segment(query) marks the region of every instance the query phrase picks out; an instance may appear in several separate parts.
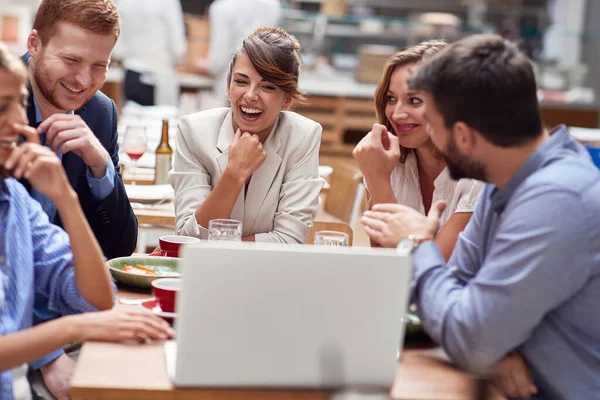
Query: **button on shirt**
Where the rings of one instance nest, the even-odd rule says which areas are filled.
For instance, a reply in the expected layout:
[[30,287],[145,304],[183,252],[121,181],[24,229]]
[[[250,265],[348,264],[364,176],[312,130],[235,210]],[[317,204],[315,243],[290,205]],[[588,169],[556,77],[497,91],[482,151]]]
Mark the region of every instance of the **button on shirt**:
[[[33,314],[34,292],[42,293],[46,298],[49,310],[65,315],[97,310],[81,294],[76,286],[73,265],[73,258],[68,235],[60,228],[50,223],[40,204],[31,198],[23,186],[14,179],[10,178],[0,184],[0,335],[7,335],[31,327]],[[0,399],[13,399],[12,378],[12,371],[0,372]]]
[[457,363],[468,369],[477,370],[491,366],[513,350],[518,350],[530,366],[541,399],[600,399],[600,223],[600,172],[592,163],[584,148],[573,140],[565,127],[561,125],[531,156],[503,188],[487,185],[469,224],[460,237],[447,267],[434,242],[423,243],[414,252],[413,300],[417,303],[424,328]]

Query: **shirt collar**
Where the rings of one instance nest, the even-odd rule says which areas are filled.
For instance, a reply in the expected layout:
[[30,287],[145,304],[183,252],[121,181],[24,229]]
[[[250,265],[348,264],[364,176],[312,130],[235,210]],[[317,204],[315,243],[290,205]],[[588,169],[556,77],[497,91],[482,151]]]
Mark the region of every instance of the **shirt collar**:
[[515,174],[502,189],[495,188],[492,192],[490,196],[492,207],[497,213],[502,213],[506,205],[513,194],[520,184],[527,178],[545,165],[547,161],[555,157],[557,151],[564,147],[565,143],[572,139],[565,125],[560,125],[550,133],[550,138],[535,150],[522,166],[518,170]]
[[[34,106],[35,112],[36,124],[40,125],[43,121],[43,120],[39,106],[35,95],[34,94],[33,99]],[[74,111],[70,110],[72,111],[67,111],[66,114],[74,114]]]
[[10,192],[6,183],[6,179],[11,179],[9,178],[5,178],[0,181],[0,203],[3,202],[8,202],[10,199]]

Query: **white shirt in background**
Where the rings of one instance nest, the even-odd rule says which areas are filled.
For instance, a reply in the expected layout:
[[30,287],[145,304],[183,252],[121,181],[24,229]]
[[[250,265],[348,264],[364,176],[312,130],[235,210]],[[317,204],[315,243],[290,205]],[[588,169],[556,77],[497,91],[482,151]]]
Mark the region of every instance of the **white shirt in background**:
[[179,87],[175,69],[177,64],[181,62],[186,55],[187,45],[182,8],[179,0],[116,0],[121,20],[121,33],[113,53],[114,57],[122,60],[124,68],[146,75],[143,79],[144,83],[155,84],[155,101],[156,105],[165,104],[177,105],[179,94]]
[[223,106],[227,104],[226,87],[227,83],[226,79],[232,56],[242,45],[243,39],[249,35],[253,30],[262,25],[271,25],[278,26],[282,18],[282,10],[279,0],[215,0],[209,8],[210,36],[209,68],[215,79],[213,91],[215,106]]
[[[453,213],[472,213],[479,198],[484,185],[482,182],[470,179],[463,179],[456,181],[451,179],[447,166],[434,181],[434,188],[432,205],[439,200],[446,200],[447,206],[441,216],[439,228],[443,227]],[[404,164],[398,163],[391,174],[391,184],[397,203],[408,206],[425,215],[425,211],[419,181],[417,158],[414,152],[410,151],[407,156]]]

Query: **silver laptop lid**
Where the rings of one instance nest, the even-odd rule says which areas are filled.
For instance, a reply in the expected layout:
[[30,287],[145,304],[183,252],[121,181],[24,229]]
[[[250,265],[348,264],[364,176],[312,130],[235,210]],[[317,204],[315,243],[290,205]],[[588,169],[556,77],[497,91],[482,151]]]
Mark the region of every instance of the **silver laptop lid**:
[[204,242],[184,248],[182,267],[183,287],[177,298],[177,350],[173,383],[180,386],[245,387],[338,387],[360,385],[391,385],[395,375],[399,344],[403,342],[404,326],[401,319],[407,308],[411,270],[409,257],[387,249],[268,245],[262,244]]

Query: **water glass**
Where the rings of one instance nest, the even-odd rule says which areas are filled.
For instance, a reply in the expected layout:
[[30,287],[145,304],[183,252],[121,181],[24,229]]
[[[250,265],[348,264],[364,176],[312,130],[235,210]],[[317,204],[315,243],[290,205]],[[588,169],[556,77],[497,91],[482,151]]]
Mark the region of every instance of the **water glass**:
[[214,219],[209,222],[208,238],[209,240],[232,241],[242,241],[242,223],[239,221],[231,219]]
[[320,231],[315,233],[315,237],[314,242],[315,245],[330,246],[349,246],[349,235],[345,233],[341,232],[333,231]]

